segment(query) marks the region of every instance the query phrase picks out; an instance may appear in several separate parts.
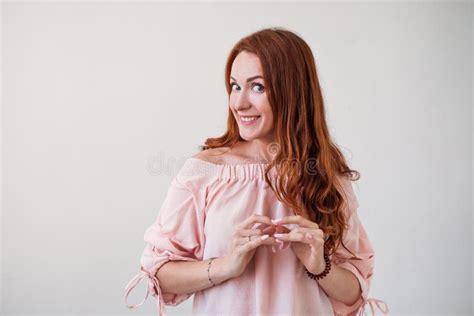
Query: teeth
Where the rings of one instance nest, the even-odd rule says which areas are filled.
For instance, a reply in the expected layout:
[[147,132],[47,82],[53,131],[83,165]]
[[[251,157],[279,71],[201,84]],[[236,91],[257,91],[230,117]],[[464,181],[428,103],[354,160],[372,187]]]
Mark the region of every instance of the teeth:
[[256,116],[252,117],[241,117],[241,120],[245,122],[253,121],[257,119],[258,117],[259,116]]

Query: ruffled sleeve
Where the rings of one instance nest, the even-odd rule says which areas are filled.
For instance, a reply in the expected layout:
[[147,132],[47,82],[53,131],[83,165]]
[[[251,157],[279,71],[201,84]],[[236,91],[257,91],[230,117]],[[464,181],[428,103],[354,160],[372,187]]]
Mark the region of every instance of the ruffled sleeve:
[[[354,253],[356,257],[352,256],[341,244],[332,256],[332,263],[350,271],[354,274],[359,282],[361,290],[361,296],[353,305],[348,305],[329,296],[334,311],[336,316],[343,315],[353,316],[365,314],[365,307],[367,303],[370,307],[373,315],[375,315],[373,304],[380,309],[384,314],[388,313],[388,308],[385,302],[372,298],[368,298],[370,287],[374,272],[375,256],[375,252],[364,227],[358,215],[357,211],[359,204],[353,190],[352,183],[349,179],[340,177],[340,185],[344,199],[344,212],[348,218],[348,226],[343,235],[344,245]],[[386,305],[383,309],[381,304]]]
[[[132,308],[142,305],[150,293],[157,299],[157,307],[160,315],[165,315],[164,306],[169,305],[175,306],[186,300],[195,293],[183,294],[162,293],[159,280],[156,276],[157,271],[167,262],[172,260],[181,261],[201,261],[203,257],[203,247],[205,243],[203,230],[204,224],[204,201],[203,192],[199,189],[203,187],[201,181],[202,177],[189,175],[189,168],[186,163],[172,181],[166,196],[155,221],[144,233],[145,247],[140,260],[140,273],[131,279],[125,289],[125,303],[127,307]],[[146,295],[140,304],[128,305],[127,298],[129,294],[141,280],[146,280],[148,283]]]

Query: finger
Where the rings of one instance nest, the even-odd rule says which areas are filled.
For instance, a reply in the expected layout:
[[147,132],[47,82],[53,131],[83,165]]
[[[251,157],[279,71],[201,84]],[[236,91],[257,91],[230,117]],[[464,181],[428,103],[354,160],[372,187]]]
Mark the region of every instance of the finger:
[[273,224],[279,225],[286,224],[297,224],[302,227],[319,228],[318,224],[309,220],[304,217],[300,215],[293,215],[291,216],[287,216],[282,218],[278,220],[272,220]]
[[262,228],[262,233],[272,235],[276,232],[282,233],[286,233],[290,231],[287,227],[279,225],[268,225],[260,224],[258,228]]
[[295,235],[285,234],[275,234],[275,238],[278,240],[280,240],[286,242],[299,242],[304,243],[309,245],[313,245],[314,243],[313,239],[312,239],[305,237],[305,235],[301,233],[299,233]]
[[[293,230],[300,231],[307,233],[310,233],[313,237],[317,239],[319,238],[325,241],[328,237],[328,235],[324,233],[324,231],[318,228],[318,229],[309,228],[303,227],[298,227]],[[309,240],[310,239],[312,238],[308,236]]]
[[304,233],[305,234],[308,236],[312,236],[314,238],[322,238],[324,237],[324,233],[321,229],[317,229],[304,227],[298,227],[294,229],[293,228],[292,232]]
[[288,232],[292,231],[285,226],[281,225],[276,225],[274,226],[275,228],[275,232],[280,233],[290,233]]
[[315,245],[321,242],[324,242],[323,238],[323,234],[321,230],[317,230],[299,227],[293,230],[289,233],[283,234],[278,233],[274,234],[274,237],[283,241],[301,242]]
[[262,234],[262,230],[260,229],[241,229],[243,230],[238,230],[234,231],[234,236],[236,237],[240,237],[252,235],[257,235]]
[[250,226],[256,223],[263,223],[269,225],[273,225],[270,218],[267,216],[262,215],[258,214],[253,214],[250,216],[241,223],[237,225],[237,228],[240,229],[246,229],[250,228]]
[[285,242],[277,238],[275,238],[276,242],[280,245],[278,245],[280,250],[283,250],[284,245],[285,247]]
[[[255,236],[251,237],[251,241],[248,240],[248,238],[242,240],[241,245],[244,249],[244,251],[248,251],[262,245],[278,246],[279,244],[275,238],[268,235],[265,235],[261,236]],[[268,236],[269,237],[264,237],[264,236]],[[261,238],[263,237],[264,239]]]
[[274,225],[270,225],[272,226],[268,226],[262,230],[262,233],[265,234],[269,234],[270,236],[274,234],[276,230]]
[[262,229],[262,230],[270,226],[271,225],[268,225],[264,223],[257,223],[253,225],[252,228],[253,229]]
[[249,236],[250,236],[252,240],[252,236],[260,236],[262,232],[261,231],[260,229],[245,229],[241,230],[236,230],[233,232],[233,236],[232,243],[234,246],[239,246],[244,244],[249,241]]
[[[237,242],[238,245],[243,245],[246,243],[252,242],[253,240],[261,238],[263,236],[267,235],[269,234],[266,234],[262,235],[250,235],[250,239],[249,236],[247,236],[239,237],[236,242]],[[263,242],[259,244],[270,245],[279,245],[280,241],[270,235],[268,235],[270,236],[269,237],[263,240]]]
[[265,242],[266,240],[270,238],[270,236],[266,234],[266,235],[261,236],[257,237],[251,237],[251,239],[249,242],[247,237],[247,242],[244,243],[246,244],[242,244],[242,247],[245,252],[247,252],[259,246]]
[[236,243],[241,246],[245,245],[247,243],[251,242],[253,240],[261,238],[263,236],[257,235],[250,235],[246,236],[242,236],[237,238]]
[[279,245],[279,241],[274,237],[270,235],[268,239],[264,240],[262,244],[267,245]]
[[308,243],[303,233],[292,233],[294,234],[288,233],[277,233],[273,235],[276,239],[283,241],[291,242],[295,242],[299,241]]

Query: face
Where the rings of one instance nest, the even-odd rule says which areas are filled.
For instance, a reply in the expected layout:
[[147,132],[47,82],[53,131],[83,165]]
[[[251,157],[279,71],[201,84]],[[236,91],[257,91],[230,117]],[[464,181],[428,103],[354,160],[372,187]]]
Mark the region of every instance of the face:
[[232,65],[230,78],[231,92],[229,99],[229,105],[238,124],[240,135],[244,140],[249,141],[257,139],[265,140],[266,139],[271,139],[273,126],[273,117],[271,107],[268,100],[260,62],[258,57],[254,54],[243,51],[237,55]]

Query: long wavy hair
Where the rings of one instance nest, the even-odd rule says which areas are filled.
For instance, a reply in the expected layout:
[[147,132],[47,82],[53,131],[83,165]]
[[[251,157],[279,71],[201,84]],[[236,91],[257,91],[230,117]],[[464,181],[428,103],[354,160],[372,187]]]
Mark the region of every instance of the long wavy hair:
[[[284,28],[276,27],[261,29],[239,40],[228,54],[225,70],[225,84],[229,98],[231,91],[229,80],[233,61],[240,52],[244,51],[258,55],[261,64],[268,98],[274,115],[273,128],[274,143],[271,144],[273,157],[265,171],[265,180],[281,202],[292,208],[295,214],[303,216],[318,224],[320,229],[325,233],[325,253],[330,255],[335,252],[340,243],[352,254],[356,257],[343,243],[343,233],[347,226],[348,219],[343,211],[345,200],[342,185],[338,180],[338,176],[343,175],[354,181],[360,178],[359,172],[349,168],[342,153],[331,139],[325,117],[324,104],[312,51],[306,42],[298,35]],[[244,141],[240,136],[238,125],[229,107],[227,122],[227,129],[222,136],[206,139],[204,145],[199,146],[201,150],[224,147],[232,147],[240,141]],[[268,175],[270,169],[276,166],[277,180],[274,187]]]

